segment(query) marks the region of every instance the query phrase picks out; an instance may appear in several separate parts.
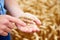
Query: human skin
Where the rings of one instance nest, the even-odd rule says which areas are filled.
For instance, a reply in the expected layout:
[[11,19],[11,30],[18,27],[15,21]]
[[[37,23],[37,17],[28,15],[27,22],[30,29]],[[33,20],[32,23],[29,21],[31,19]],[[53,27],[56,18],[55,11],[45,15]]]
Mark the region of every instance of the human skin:
[[[38,31],[38,28],[36,27],[30,27],[33,29],[35,30],[33,30],[30,31],[30,30],[25,31],[24,28],[27,28],[26,26],[28,26],[21,20],[17,18],[24,16],[22,15],[27,16],[29,16],[31,19],[32,17],[32,19],[36,24],[40,25],[41,23],[37,17],[36,19],[36,17],[29,14],[24,14],[24,13],[20,8],[17,2],[15,1],[17,0],[5,0],[5,6],[8,11],[9,11],[12,16],[6,15],[0,15],[0,35],[5,36],[7,36],[9,31],[10,33],[11,31],[14,27],[12,26],[15,26],[11,23],[15,23],[18,28],[21,27],[19,28],[24,30],[20,30],[24,32],[29,32]],[[23,28],[21,28],[22,26]],[[34,29],[34,28],[35,28],[36,29]]]

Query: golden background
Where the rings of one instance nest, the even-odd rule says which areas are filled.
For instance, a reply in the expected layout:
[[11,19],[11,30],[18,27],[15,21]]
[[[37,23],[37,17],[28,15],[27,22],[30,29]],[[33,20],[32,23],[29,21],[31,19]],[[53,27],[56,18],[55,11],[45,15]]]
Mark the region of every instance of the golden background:
[[32,34],[26,33],[24,33],[20,31],[17,29],[13,29],[12,34],[12,40],[60,40],[60,0],[16,0],[20,6],[21,9],[25,12],[31,13],[32,14],[38,17],[42,23],[43,24],[39,27],[41,31],[40,32],[30,33]]

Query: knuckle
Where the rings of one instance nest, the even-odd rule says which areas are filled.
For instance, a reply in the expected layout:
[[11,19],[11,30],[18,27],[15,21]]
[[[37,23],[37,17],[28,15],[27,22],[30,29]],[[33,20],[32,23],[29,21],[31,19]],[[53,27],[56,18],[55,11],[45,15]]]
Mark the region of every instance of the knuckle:
[[6,19],[2,19],[0,22],[0,24],[8,24],[10,22]]
[[7,36],[9,34],[1,30],[0,33],[1,36]]
[[0,36],[3,32],[2,29],[1,31],[0,29]]
[[6,20],[5,19],[4,24],[8,25],[6,24],[9,24],[9,22],[10,21]]
[[11,23],[9,23],[8,27],[11,29],[13,29],[15,25]]
[[6,30],[7,27],[6,26],[2,26],[1,28],[2,30]]
[[11,29],[7,28],[6,32],[7,30],[7,32],[11,32]]
[[7,36],[9,34],[4,32],[2,35],[3,36]]
[[3,21],[6,23],[10,22],[6,19],[6,20]]

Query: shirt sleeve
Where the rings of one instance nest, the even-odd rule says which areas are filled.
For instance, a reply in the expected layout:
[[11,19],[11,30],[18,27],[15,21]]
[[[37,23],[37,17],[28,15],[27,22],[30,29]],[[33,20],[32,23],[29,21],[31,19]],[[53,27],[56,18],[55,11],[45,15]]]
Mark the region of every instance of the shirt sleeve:
[[0,0],[0,15],[5,15],[6,13],[6,9],[4,7],[4,0]]

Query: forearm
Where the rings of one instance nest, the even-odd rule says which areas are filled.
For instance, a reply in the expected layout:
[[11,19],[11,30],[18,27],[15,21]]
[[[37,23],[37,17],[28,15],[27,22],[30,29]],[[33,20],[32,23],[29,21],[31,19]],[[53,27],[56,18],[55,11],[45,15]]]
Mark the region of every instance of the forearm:
[[11,15],[15,16],[19,14],[19,13],[22,14],[23,12],[20,8],[18,4],[15,0],[5,0],[5,5],[7,9],[10,13]]

